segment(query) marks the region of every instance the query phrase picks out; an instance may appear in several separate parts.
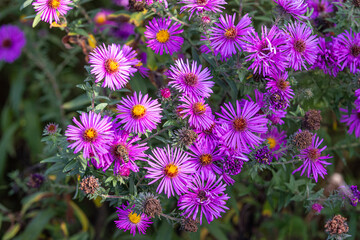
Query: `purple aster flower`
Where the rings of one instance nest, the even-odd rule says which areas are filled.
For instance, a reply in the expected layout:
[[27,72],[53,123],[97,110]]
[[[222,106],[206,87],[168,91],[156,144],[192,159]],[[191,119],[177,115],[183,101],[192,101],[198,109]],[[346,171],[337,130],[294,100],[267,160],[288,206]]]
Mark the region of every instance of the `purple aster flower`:
[[165,52],[170,55],[180,50],[184,40],[183,38],[176,35],[183,32],[183,30],[179,29],[182,25],[174,21],[173,25],[170,18],[166,19],[167,18],[155,18],[148,23],[150,24],[146,26],[146,30],[144,34],[148,41],[146,42],[148,47],[150,47],[156,54],[160,53],[161,56]]
[[131,36],[135,34],[135,26],[132,24],[126,22],[124,23],[120,23],[117,28],[113,29],[113,35],[125,41],[126,40],[127,40],[129,36]]
[[190,19],[196,10],[197,15],[199,15],[206,11],[215,13],[219,12],[223,12],[222,11],[225,7],[221,5],[228,4],[223,0],[182,0],[178,3],[183,3],[186,5],[181,7],[181,14],[186,8],[190,12],[189,21]]
[[226,190],[226,184],[223,183],[221,177],[216,180],[215,175],[210,175],[206,176],[203,174],[199,175],[194,175],[193,179],[188,185],[184,195],[180,196],[178,201],[178,205],[179,209],[184,211],[183,215],[187,217],[191,217],[195,220],[200,211],[200,224],[202,224],[202,219],[204,215],[208,223],[219,217],[221,217],[221,213],[228,209],[226,206],[226,202],[230,197],[223,192]]
[[322,70],[326,74],[333,75],[335,78],[340,70],[340,66],[338,63],[338,59],[336,55],[336,53],[334,49],[334,41],[326,42],[325,38],[320,37],[319,40],[319,50],[316,61],[315,62],[313,66],[313,68],[318,68]]
[[143,66],[143,62],[139,60],[137,64],[133,66],[139,71],[140,74],[143,78],[148,77],[149,77],[149,69]]
[[222,14],[219,19],[220,23],[215,22],[215,26],[210,29],[210,45],[213,49],[216,54],[219,53],[221,54],[221,59],[224,60],[230,57],[234,54],[236,54],[237,50],[241,51],[244,47],[244,43],[242,41],[242,36],[249,34],[247,33],[255,30],[251,26],[251,19],[247,14],[243,16],[239,22],[235,25],[236,14],[234,12],[233,16],[225,14],[225,18]]
[[323,206],[322,205],[318,203],[314,203],[312,206],[312,208],[315,212],[320,213],[323,208]]
[[114,3],[119,6],[125,7],[125,9],[128,9],[129,4],[129,0],[113,0]]
[[298,20],[307,19],[307,17],[306,16],[302,16],[306,13],[308,4],[302,0],[274,0],[274,2],[278,4],[278,10],[281,15],[290,15],[294,18]]
[[295,22],[296,23],[291,23],[287,25],[285,32],[289,39],[287,43],[285,53],[288,57],[289,61],[289,65],[295,70],[302,70],[302,66],[307,70],[306,63],[310,65],[314,65],[319,50],[318,47],[318,40],[316,35],[312,35],[312,29],[308,27],[305,23]]
[[193,61],[190,68],[189,60],[187,59],[185,65],[184,60],[180,59],[175,61],[175,65],[170,67],[170,70],[165,74],[171,79],[169,85],[177,89],[178,91],[183,92],[187,95],[191,97],[205,97],[205,98],[209,97],[212,92],[214,92],[210,89],[214,86],[214,82],[209,80],[213,78],[210,74],[211,74],[208,68],[204,68],[202,71],[202,65],[198,65],[196,61]]
[[200,130],[205,130],[211,127],[213,123],[213,117],[211,109],[208,104],[206,104],[203,98],[192,97],[190,98],[185,96],[180,99],[183,102],[179,107],[183,110],[179,113],[183,116],[181,117],[184,118],[189,117],[189,122],[190,126]]
[[256,161],[258,161],[260,163],[270,165],[273,159],[273,155],[271,151],[269,150],[267,146],[264,146],[256,151],[254,155]]
[[145,178],[149,178],[154,179],[148,184],[150,185],[160,180],[160,182],[156,190],[159,194],[163,192],[167,195],[168,199],[171,196],[180,195],[186,191],[186,184],[191,180],[191,176],[195,171],[193,163],[189,161],[189,157],[187,153],[177,148],[170,148],[168,145],[167,148],[156,148],[152,151],[152,155],[149,156],[150,160],[148,160],[149,167],[144,167],[148,171]]
[[68,0],[34,0],[36,1],[32,3],[37,14],[41,14],[41,20],[42,20],[51,24],[54,20],[57,24],[60,20],[58,14],[62,16],[66,15],[67,11],[71,9],[70,4],[72,4],[72,1]]
[[152,222],[148,216],[143,213],[136,214],[133,210],[135,206],[135,205],[129,208],[128,206],[123,204],[119,209],[117,206],[117,212],[118,218],[119,219],[114,221],[118,229],[123,229],[125,233],[126,231],[130,230],[130,233],[134,235],[135,237],[136,231],[137,229],[139,233],[140,234],[144,234],[146,233],[146,229],[152,224]]
[[211,145],[217,146],[220,138],[219,137],[217,131],[217,129],[220,127],[216,124],[215,120],[213,120],[211,125],[212,126],[208,128],[203,130],[197,129],[195,129],[195,131],[198,135],[197,141],[198,143],[203,142],[206,144]]
[[331,164],[324,160],[329,159],[333,157],[328,155],[324,156],[321,156],[322,151],[326,150],[326,146],[322,148],[319,149],[319,147],[323,141],[323,139],[319,140],[319,136],[318,138],[315,133],[312,139],[312,144],[308,147],[300,151],[300,155],[296,156],[299,157],[303,162],[302,164],[298,169],[294,170],[292,174],[301,170],[301,176],[303,175],[306,170],[307,170],[307,177],[310,178],[314,178],[317,183],[319,174],[324,180],[324,175],[328,174],[324,166],[328,165],[332,165]]
[[352,206],[356,207],[360,200],[360,192],[357,187],[356,185],[348,186],[349,185],[344,185],[340,187],[339,186],[340,195],[341,195],[343,199],[347,199]]
[[159,103],[157,99],[152,100],[147,94],[143,96],[139,91],[139,97],[135,91],[134,95],[130,97],[131,96],[124,97],[117,106],[118,114],[115,118],[120,119],[120,124],[124,124],[124,129],[129,132],[144,133],[148,130],[150,131],[156,128],[157,124],[161,122],[161,114],[162,110]]
[[284,147],[286,146],[286,132],[284,131],[279,132],[277,128],[276,127],[272,127],[266,134],[262,134],[261,137],[266,140],[269,145],[269,148],[272,153],[276,159],[277,161],[285,152],[286,151]]
[[0,28],[0,61],[4,61],[10,63],[11,63],[20,57],[22,50],[26,43],[26,39],[24,34],[22,30],[16,26],[12,25],[2,25]]
[[236,101],[236,111],[230,103],[225,104],[225,108],[221,106],[221,113],[216,113],[220,118],[218,121],[219,124],[224,124],[227,128],[228,131],[221,136],[220,136],[226,145],[232,148],[237,149],[248,149],[249,147],[253,148],[254,146],[259,145],[263,140],[255,134],[262,133],[267,133],[267,127],[266,125],[268,121],[264,115],[257,115],[260,109],[256,103],[249,101],[243,101],[244,105],[242,107],[240,101]]
[[345,113],[345,115],[342,115],[340,120],[340,122],[345,123],[347,124],[345,125],[349,126],[349,128],[348,133],[351,134],[354,132],[355,135],[358,139],[360,136],[360,113],[355,109],[354,109],[349,113],[346,109],[340,108],[340,111]]
[[103,154],[108,153],[110,145],[113,139],[113,134],[111,118],[107,116],[101,117],[101,115],[93,112],[85,113],[83,112],[80,116],[81,124],[74,116],[73,121],[77,126],[69,125],[65,133],[67,140],[73,142],[68,147],[75,150],[74,151],[75,154],[83,150],[83,158],[89,158],[95,156],[97,157]]
[[288,73],[286,72],[282,72],[284,73],[271,73],[270,76],[272,78],[267,78],[268,82],[266,86],[266,89],[269,89],[271,93],[279,93],[288,101],[293,98],[294,94],[293,90],[291,89],[290,84],[288,81],[286,81],[288,77]]
[[328,15],[330,13],[334,12],[334,8],[332,2],[327,0],[308,0],[307,3],[309,7],[309,9],[313,9],[313,13],[311,16],[312,19],[315,19],[319,17],[324,17]]
[[286,46],[287,39],[283,32],[279,30],[277,26],[273,26],[269,32],[266,26],[262,26],[262,34],[260,38],[257,32],[253,31],[249,34],[244,36],[243,39],[246,43],[244,51],[248,52],[250,54],[244,59],[252,63],[249,68],[254,70],[253,73],[256,74],[263,75],[264,77],[272,72],[284,72],[286,67],[288,66],[288,57],[284,53]]
[[[108,20],[108,15],[112,14],[113,12],[113,11],[105,9],[104,9],[100,11],[94,16],[94,22],[97,27],[99,27],[107,25],[115,25],[116,23]],[[102,28],[101,28],[102,30],[104,29]]]
[[52,123],[48,123],[45,127],[43,133],[44,131],[43,135],[50,135],[50,136],[55,134],[59,132],[60,130],[58,124]]
[[92,68],[91,73],[97,76],[95,82],[99,82],[105,79],[101,87],[108,87],[113,90],[120,89],[126,85],[130,78],[137,69],[132,66],[137,64],[138,60],[132,58],[136,58],[136,53],[131,47],[124,45],[122,49],[121,49],[120,45],[112,44],[107,47],[104,43],[103,46],[100,46],[94,49],[94,51],[90,53],[89,60],[90,65]]
[[204,173],[205,176],[213,174],[221,174],[221,169],[214,163],[222,159],[222,155],[220,154],[219,150],[216,150],[216,145],[210,144],[205,143],[207,142],[202,142],[200,143],[196,143],[191,146],[190,145],[189,151],[190,149],[189,156],[189,160],[187,160],[193,163],[195,170],[196,173]]
[[354,102],[355,107],[358,113],[359,111],[360,113],[360,89],[356,89],[358,90],[355,90],[355,94],[354,94],[356,98],[356,100]]
[[338,58],[338,62],[341,66],[341,70],[342,70],[346,67],[350,68],[350,72],[355,74],[356,73],[360,71],[360,33],[356,33],[352,31],[352,29],[351,28],[349,33],[346,29],[344,33],[338,35],[334,44],[334,49],[335,53]]
[[279,124],[280,125],[284,124],[284,121],[281,119],[285,117],[287,112],[282,110],[276,110],[278,111],[273,111],[272,113],[267,115],[267,117],[271,122],[271,123],[275,125]]
[[114,161],[114,174],[118,175],[123,164],[128,164],[130,168],[133,172],[138,172],[139,169],[135,162],[137,160],[141,160],[146,161],[146,154],[144,153],[148,148],[145,143],[139,144],[135,144],[141,138],[136,135],[132,136],[127,132],[123,130],[118,130],[114,136],[114,139],[110,145],[109,153],[100,156],[100,162],[102,162],[104,166],[103,167],[104,171],[108,169]]

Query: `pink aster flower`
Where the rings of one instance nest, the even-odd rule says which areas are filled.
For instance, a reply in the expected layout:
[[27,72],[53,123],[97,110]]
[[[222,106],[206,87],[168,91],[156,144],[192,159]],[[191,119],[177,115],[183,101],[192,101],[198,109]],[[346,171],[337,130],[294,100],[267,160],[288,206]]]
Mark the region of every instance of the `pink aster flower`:
[[276,127],[272,127],[266,134],[262,134],[261,136],[269,145],[270,152],[271,152],[276,159],[277,160],[284,154],[286,150],[285,147],[287,142],[286,139],[286,132],[284,131],[279,131]]
[[222,159],[222,155],[220,154],[219,150],[216,149],[216,145],[212,144],[209,144],[205,142],[199,142],[201,143],[196,143],[190,146],[189,149],[189,161],[191,161],[192,162],[197,173],[204,173],[205,176],[213,174],[221,174],[221,169],[217,166],[215,162],[219,161]]
[[144,153],[148,148],[145,143],[135,144],[141,139],[136,135],[132,136],[127,132],[123,130],[118,130],[114,136],[114,140],[111,142],[110,147],[109,153],[100,156],[100,162],[102,162],[104,166],[103,167],[104,171],[108,169],[114,161],[114,174],[118,175],[123,165],[127,164],[134,173],[140,171],[138,167],[134,161],[141,160],[145,161],[147,155]]
[[354,132],[355,135],[358,139],[360,136],[360,112],[359,112],[355,109],[354,109],[350,112],[348,112],[348,110],[341,108],[340,107],[340,111],[345,113],[345,114],[341,116],[340,122],[345,123],[349,128],[348,133],[351,134]]
[[253,69],[253,73],[262,74],[264,77],[272,72],[284,72],[286,67],[288,66],[288,57],[284,53],[286,46],[287,39],[283,32],[279,30],[277,26],[273,26],[269,31],[265,26],[262,26],[262,33],[260,37],[257,32],[253,31],[249,34],[244,36],[243,39],[246,43],[245,51],[250,54],[244,59],[252,63],[248,69]]
[[156,190],[159,194],[163,192],[167,195],[168,199],[171,196],[177,196],[174,194],[180,195],[186,191],[186,187],[187,183],[191,180],[191,174],[193,174],[195,170],[193,164],[189,160],[188,154],[180,149],[176,148],[171,148],[168,146],[165,148],[155,148],[152,153],[149,157],[148,163],[151,167],[144,167],[148,171],[144,178],[154,179],[148,184],[150,185],[160,180],[160,182]]
[[330,13],[334,12],[334,8],[333,4],[331,0],[308,0],[308,3],[309,9],[313,9],[313,13],[311,16],[312,19],[315,19],[319,17],[325,17]]
[[181,0],[180,3],[184,3],[186,5],[181,7],[181,14],[184,10],[188,9],[190,13],[189,20],[194,13],[195,12],[199,15],[204,12],[206,11],[215,13],[219,12],[223,12],[222,11],[225,7],[221,5],[228,4],[223,0]]
[[278,9],[280,14],[283,15],[287,15],[287,14],[292,16],[296,19],[298,20],[307,19],[307,17],[306,16],[302,16],[306,13],[307,9],[307,5],[306,1],[302,0],[274,0],[274,2],[278,4]]
[[349,33],[346,29],[345,32],[337,36],[336,41],[334,45],[334,50],[335,54],[338,58],[338,63],[341,67],[341,70],[344,70],[346,66],[347,67],[349,68],[351,73],[356,73],[360,71],[360,33],[356,33],[352,31],[352,29],[351,28]]
[[319,148],[319,147],[323,141],[323,139],[319,140],[319,136],[318,138],[315,133],[312,139],[312,144],[308,147],[300,151],[300,155],[297,156],[303,161],[301,166],[297,169],[293,171],[293,174],[301,170],[301,176],[303,175],[306,170],[307,170],[307,177],[310,178],[314,178],[317,183],[319,174],[324,180],[324,175],[328,174],[324,166],[331,165],[331,164],[324,160],[329,159],[333,157],[328,155],[324,156],[321,156],[322,151],[326,150],[326,146],[322,148]]
[[137,229],[139,233],[140,234],[144,234],[146,233],[146,229],[152,224],[152,222],[148,216],[143,213],[136,214],[133,210],[135,206],[134,204],[132,207],[128,207],[128,206],[123,204],[119,209],[117,206],[117,210],[118,220],[115,220],[115,223],[118,229],[123,229],[125,233],[126,231],[130,230],[130,233],[134,235],[135,237],[136,231]]
[[73,121],[77,126],[69,125],[65,133],[66,138],[67,137],[68,141],[72,142],[68,147],[75,150],[74,151],[75,154],[83,150],[83,158],[89,158],[95,156],[97,157],[103,154],[108,153],[110,145],[113,139],[113,134],[111,118],[107,116],[101,117],[101,115],[93,112],[85,113],[83,112],[80,117],[81,124],[74,116]]
[[72,1],[68,0],[34,0],[36,1],[32,3],[37,14],[41,14],[41,20],[42,20],[51,24],[54,20],[57,24],[60,20],[58,14],[62,16],[66,15],[67,11],[71,9],[71,7],[67,5],[73,4],[72,3]]
[[156,128],[157,124],[161,122],[161,114],[162,110],[157,100],[152,100],[147,94],[143,96],[140,91],[139,96],[134,91],[134,95],[130,97],[131,96],[124,97],[117,106],[118,114],[115,118],[119,119],[121,124],[124,124],[124,129],[129,132],[144,133],[148,130],[150,131]]
[[218,145],[220,139],[218,135],[218,129],[219,127],[217,123],[216,125],[215,118],[213,118],[212,123],[210,127],[202,130],[198,129],[193,130],[198,134],[197,143],[203,142],[206,144],[216,146]]
[[92,68],[90,72],[96,76],[95,82],[99,82],[105,79],[101,87],[108,87],[113,90],[120,89],[126,85],[130,78],[137,69],[132,66],[137,64],[138,60],[132,58],[136,58],[136,53],[131,47],[124,45],[122,49],[121,49],[120,45],[112,44],[106,47],[104,43],[103,46],[100,46],[94,49],[94,51],[90,53],[89,60],[90,65]]
[[57,134],[60,130],[58,124],[54,123],[48,123],[45,127],[43,133],[43,135],[49,135],[51,136]]
[[286,72],[282,72],[284,73],[274,73],[270,74],[270,77],[272,78],[267,78],[268,82],[266,86],[266,89],[270,90],[270,92],[274,93],[278,93],[282,95],[287,101],[293,98],[294,94],[293,90],[292,90],[289,82],[287,81],[286,81],[288,77],[288,73]]
[[318,47],[318,40],[316,35],[312,35],[312,29],[308,27],[305,23],[295,22],[296,23],[291,23],[287,25],[285,31],[287,36],[289,40],[286,45],[285,53],[288,57],[289,61],[289,65],[295,70],[302,70],[302,67],[304,67],[306,71],[307,69],[306,63],[312,66],[315,62],[319,50]]
[[175,61],[175,65],[170,67],[170,70],[165,74],[171,79],[169,85],[177,89],[178,91],[183,92],[187,95],[191,97],[205,97],[205,98],[209,97],[212,92],[214,92],[210,89],[214,86],[214,82],[209,80],[213,78],[210,74],[211,74],[208,68],[204,68],[202,71],[202,65],[198,65],[196,61],[192,62],[191,67],[187,58],[186,65],[183,60],[184,59],[180,59]]
[[235,20],[236,16],[235,12],[233,16],[225,14],[225,18],[222,14],[219,19],[220,23],[214,22],[215,26],[210,29],[210,46],[214,49],[215,54],[220,53],[221,55],[221,59],[224,60],[230,57],[238,51],[242,51],[244,44],[242,41],[242,37],[248,34],[250,32],[255,30],[251,26],[251,19],[247,14],[242,17],[235,26]]
[[193,97],[191,98],[185,96],[180,99],[183,102],[179,107],[183,110],[179,113],[183,116],[181,117],[184,118],[189,117],[189,125],[197,129],[203,130],[207,129],[211,127],[213,122],[213,117],[211,109],[208,104],[205,103],[204,99],[200,98]]
[[156,52],[154,53],[162,55],[165,52],[171,55],[175,52],[177,52],[180,50],[184,40],[183,38],[177,35],[183,32],[183,30],[179,29],[181,26],[181,24],[176,22],[172,24],[171,18],[165,19],[167,18],[154,18],[146,27],[144,34],[148,41],[146,42],[148,47],[149,47]]
[[215,175],[208,175],[200,174],[198,175],[194,175],[192,181],[188,185],[187,189],[184,194],[180,197],[178,201],[178,205],[179,209],[184,211],[183,215],[186,217],[191,217],[195,220],[200,212],[200,224],[202,224],[202,219],[204,215],[208,223],[209,223],[215,219],[221,217],[221,213],[228,209],[225,205],[227,200],[231,197],[224,193],[226,189],[226,184],[223,183],[221,177],[216,180]]
[[260,109],[258,105],[251,101],[243,101],[243,105],[237,99],[236,104],[236,109],[230,104],[232,103],[225,104],[225,108],[221,106],[221,113],[215,113],[219,116],[218,123],[220,124],[224,124],[227,130],[224,134],[220,136],[226,146],[228,146],[234,149],[248,149],[249,147],[253,148],[253,147],[258,145],[262,142],[262,138],[256,135],[267,132],[267,127],[266,125],[268,121],[264,115],[257,114]]
[[337,51],[335,51],[334,47],[336,40],[334,41],[326,41],[325,38],[319,37],[319,51],[317,55],[317,58],[313,66],[313,68],[318,68],[322,70],[326,74],[332,75],[332,76],[336,77],[341,68],[340,64],[338,62]]

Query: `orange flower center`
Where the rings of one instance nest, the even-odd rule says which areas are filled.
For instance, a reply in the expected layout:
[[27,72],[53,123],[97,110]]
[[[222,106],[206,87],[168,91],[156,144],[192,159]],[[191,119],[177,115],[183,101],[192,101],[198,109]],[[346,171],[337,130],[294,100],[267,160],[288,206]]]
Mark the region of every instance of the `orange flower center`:
[[275,138],[270,137],[268,138],[267,139],[267,140],[269,144],[269,148],[271,149],[275,148],[275,147],[277,143],[275,139]]
[[164,174],[169,177],[172,178],[176,177],[178,174],[178,167],[175,165],[171,163],[167,165],[164,169]]
[[196,85],[198,81],[198,79],[197,75],[196,75],[193,73],[189,73],[185,75],[184,80],[185,84],[192,87]]
[[227,29],[226,30],[225,32],[224,35],[227,39],[234,39],[237,35],[237,29],[233,27],[231,27]]
[[247,123],[245,119],[241,117],[239,118],[235,118],[235,120],[233,122],[233,126],[236,131],[241,132],[245,131],[247,128]]
[[193,110],[194,114],[199,115],[201,115],[205,113],[206,109],[205,105],[203,103],[199,102],[195,103],[193,105]]
[[48,6],[53,9],[55,9],[59,8],[61,0],[49,0],[48,2]]
[[200,157],[200,163],[205,166],[211,164],[213,159],[212,160],[212,155],[210,154],[202,154]]
[[170,36],[170,35],[167,29],[163,29],[165,30],[160,30],[156,35],[156,40],[161,43],[165,43],[169,40]]
[[132,213],[129,213],[128,217],[131,223],[132,222],[134,224],[138,224],[141,220],[141,216],[136,213],[130,212]]
[[318,160],[321,155],[320,151],[318,149],[314,148],[312,149],[310,149],[308,153],[308,156],[310,160],[314,162]]
[[89,142],[93,142],[96,138],[98,134],[94,128],[89,128],[91,129],[86,129],[84,132],[83,136],[85,141]]
[[119,63],[112,59],[108,59],[105,63],[105,69],[109,74],[113,74],[117,72],[119,67]]
[[139,119],[145,116],[146,112],[146,108],[142,105],[140,104],[138,104],[134,106],[131,111],[132,117],[136,119]]

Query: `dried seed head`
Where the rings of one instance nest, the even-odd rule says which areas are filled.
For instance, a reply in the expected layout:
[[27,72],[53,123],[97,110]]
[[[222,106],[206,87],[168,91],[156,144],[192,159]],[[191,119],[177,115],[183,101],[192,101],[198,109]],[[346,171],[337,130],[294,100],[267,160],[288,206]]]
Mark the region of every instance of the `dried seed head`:
[[81,182],[80,181],[80,186],[79,188],[87,194],[94,194],[99,187],[99,183],[98,179],[93,176],[90,176],[83,178]]
[[33,174],[31,174],[27,183],[27,186],[31,188],[38,188],[43,184],[44,180],[45,180],[43,175],[35,173]]
[[307,130],[305,130],[303,131],[298,133],[293,137],[293,141],[294,145],[300,149],[304,149],[311,145],[312,141],[312,133]]
[[199,221],[198,219],[194,220],[191,218],[182,218],[181,221],[181,230],[184,230],[188,232],[197,232],[198,228]]
[[336,215],[331,219],[327,221],[324,227],[326,232],[331,235],[338,235],[347,233],[349,230],[349,228],[346,221],[348,219],[346,218],[345,218],[340,215]]
[[353,4],[354,6],[359,8],[360,6],[360,0],[353,0]]
[[183,145],[188,146],[192,145],[196,140],[198,136],[198,134],[192,130],[191,129],[181,128],[177,133],[178,141],[179,145]]
[[161,203],[160,203],[159,199],[151,197],[147,199],[146,200],[144,203],[143,211],[146,215],[151,217],[158,216],[162,213]]
[[320,129],[320,123],[322,120],[321,111],[317,110],[309,110],[308,113],[307,111],[303,120],[302,124],[304,128],[312,131],[314,130],[316,131]]

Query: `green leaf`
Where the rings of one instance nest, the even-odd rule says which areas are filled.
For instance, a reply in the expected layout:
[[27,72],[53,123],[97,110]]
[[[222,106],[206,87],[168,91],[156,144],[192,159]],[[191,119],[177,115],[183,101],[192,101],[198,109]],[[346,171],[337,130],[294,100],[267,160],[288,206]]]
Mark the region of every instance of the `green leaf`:
[[28,196],[22,200],[22,204],[23,204],[21,211],[21,215],[24,215],[26,212],[31,206],[33,204],[36,202],[40,201],[42,198],[47,197],[52,194],[48,192],[40,192],[33,194],[29,196]]
[[89,103],[91,102],[90,100],[86,94],[83,94],[70,101],[63,104],[63,108],[66,110],[78,109],[85,105],[91,104]]
[[34,0],[26,0],[20,7],[20,11],[30,5],[33,1]]
[[39,239],[39,236],[50,220],[52,218],[56,215],[55,209],[51,208],[48,208],[48,209],[40,211],[36,216],[27,226],[24,232],[17,238],[15,239],[34,240]]
[[15,237],[18,232],[19,232],[20,228],[20,224],[19,225],[18,223],[13,225],[6,231],[7,232],[3,235],[2,240],[9,240]]
[[50,157],[39,162],[42,163],[52,163],[57,162],[61,160],[60,156],[52,156],[54,157]]
[[33,21],[32,27],[35,28],[37,25],[41,20],[41,14],[44,12],[39,12],[41,13],[38,13],[35,17]]
[[13,136],[14,136],[15,132],[18,128],[18,123],[14,123],[7,128],[3,134],[2,138],[0,142],[0,182],[2,182],[5,165],[7,159],[6,157],[8,150],[8,149],[11,145]]

